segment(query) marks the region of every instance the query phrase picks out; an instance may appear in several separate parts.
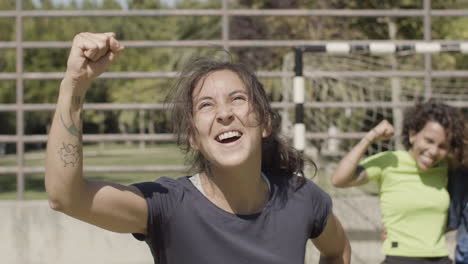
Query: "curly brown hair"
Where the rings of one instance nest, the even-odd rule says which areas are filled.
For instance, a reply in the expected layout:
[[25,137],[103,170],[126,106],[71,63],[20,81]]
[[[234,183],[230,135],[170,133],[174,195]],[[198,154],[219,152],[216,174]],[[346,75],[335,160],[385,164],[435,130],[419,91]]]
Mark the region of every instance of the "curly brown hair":
[[418,132],[422,130],[428,122],[433,121],[438,123],[445,129],[449,141],[450,151],[449,159],[450,158],[454,167],[459,165],[463,162],[465,143],[464,132],[465,128],[463,115],[459,110],[444,103],[433,99],[425,102],[419,102],[417,103],[406,111],[403,125],[402,140],[406,149],[411,149],[411,144],[409,139],[410,131]]

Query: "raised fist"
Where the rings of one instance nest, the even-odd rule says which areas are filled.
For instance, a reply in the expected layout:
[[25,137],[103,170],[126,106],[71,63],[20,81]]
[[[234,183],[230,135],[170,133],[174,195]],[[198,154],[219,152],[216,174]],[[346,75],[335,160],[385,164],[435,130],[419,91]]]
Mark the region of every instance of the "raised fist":
[[376,126],[370,131],[368,133],[365,137],[368,141],[373,142],[383,140],[387,140],[393,137],[394,133],[394,127],[387,120],[383,120]]
[[114,33],[79,33],[74,38],[70,54],[68,59],[67,66],[66,76],[75,82],[82,83],[88,83],[95,79],[106,70],[111,63],[115,60],[117,56],[124,48],[116,39]]

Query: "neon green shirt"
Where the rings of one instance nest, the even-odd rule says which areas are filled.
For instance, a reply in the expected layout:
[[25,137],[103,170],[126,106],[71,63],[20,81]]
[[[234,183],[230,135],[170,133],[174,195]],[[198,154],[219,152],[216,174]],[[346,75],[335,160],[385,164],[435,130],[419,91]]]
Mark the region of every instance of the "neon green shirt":
[[448,251],[445,239],[446,224],[449,204],[449,196],[446,189],[447,181],[447,161],[443,161],[436,167],[430,168],[425,171],[420,171],[413,157],[406,151],[387,151],[368,157],[359,164],[365,169],[369,179],[377,181],[378,184],[383,223],[387,230],[387,238],[383,244],[383,251],[385,255],[394,256],[419,257],[437,257],[448,256]]

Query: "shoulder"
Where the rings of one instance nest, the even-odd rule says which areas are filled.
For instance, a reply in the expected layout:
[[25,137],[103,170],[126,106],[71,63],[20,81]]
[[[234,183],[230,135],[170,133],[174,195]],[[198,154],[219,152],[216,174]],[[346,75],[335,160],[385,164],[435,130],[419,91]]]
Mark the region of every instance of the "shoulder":
[[323,199],[332,201],[331,200],[331,198],[329,194],[324,191],[324,190],[311,180],[310,179],[306,179],[304,184],[306,188],[312,196],[318,196]]
[[328,218],[332,211],[333,204],[330,195],[326,192],[310,179],[305,179],[304,183],[301,188],[300,188],[294,192],[292,201],[295,205],[290,205],[294,208],[301,208],[301,213],[298,214],[296,210],[296,215],[302,215],[305,216],[306,221],[309,225],[309,237],[312,238],[318,237],[323,231],[326,225]]
[[377,166],[382,166],[396,164],[399,160],[403,159],[408,155],[406,151],[385,151],[370,156],[366,158],[361,162],[360,161],[360,165],[364,167],[376,165]]
[[181,177],[176,179],[167,177],[162,177],[152,182],[143,182],[131,184],[140,190],[146,199],[147,198],[153,196],[156,194],[170,194],[181,193],[187,187],[188,179],[187,177]]
[[[324,191],[324,190],[311,180],[307,178],[304,178],[295,176],[291,179],[291,183],[289,188],[289,192],[293,197],[304,198],[312,205],[331,206],[332,201],[330,195]],[[302,185],[297,184],[302,182]]]
[[183,177],[176,179],[163,177],[151,182],[143,182],[134,184],[132,185],[140,190],[147,202],[150,220],[155,222],[155,219],[166,219],[162,221],[170,219],[171,215],[177,210],[184,200],[184,198],[188,192],[187,191],[190,187],[188,177]]
[[[321,188],[320,186],[319,186],[314,182],[310,179],[308,178],[304,178],[304,181],[303,188],[309,192],[313,194],[326,194]],[[295,178],[297,178],[296,176]]]
[[386,159],[390,158],[395,159],[405,159],[409,157],[409,153],[406,151],[385,151],[378,153],[371,156],[368,158],[381,159]]

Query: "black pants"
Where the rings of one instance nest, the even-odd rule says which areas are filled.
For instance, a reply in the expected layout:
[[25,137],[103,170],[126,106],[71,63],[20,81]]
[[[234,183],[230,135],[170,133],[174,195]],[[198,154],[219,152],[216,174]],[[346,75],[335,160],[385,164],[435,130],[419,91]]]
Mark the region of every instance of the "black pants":
[[432,257],[428,258],[414,257],[389,256],[386,256],[385,260],[380,264],[451,264],[454,262],[447,257]]

